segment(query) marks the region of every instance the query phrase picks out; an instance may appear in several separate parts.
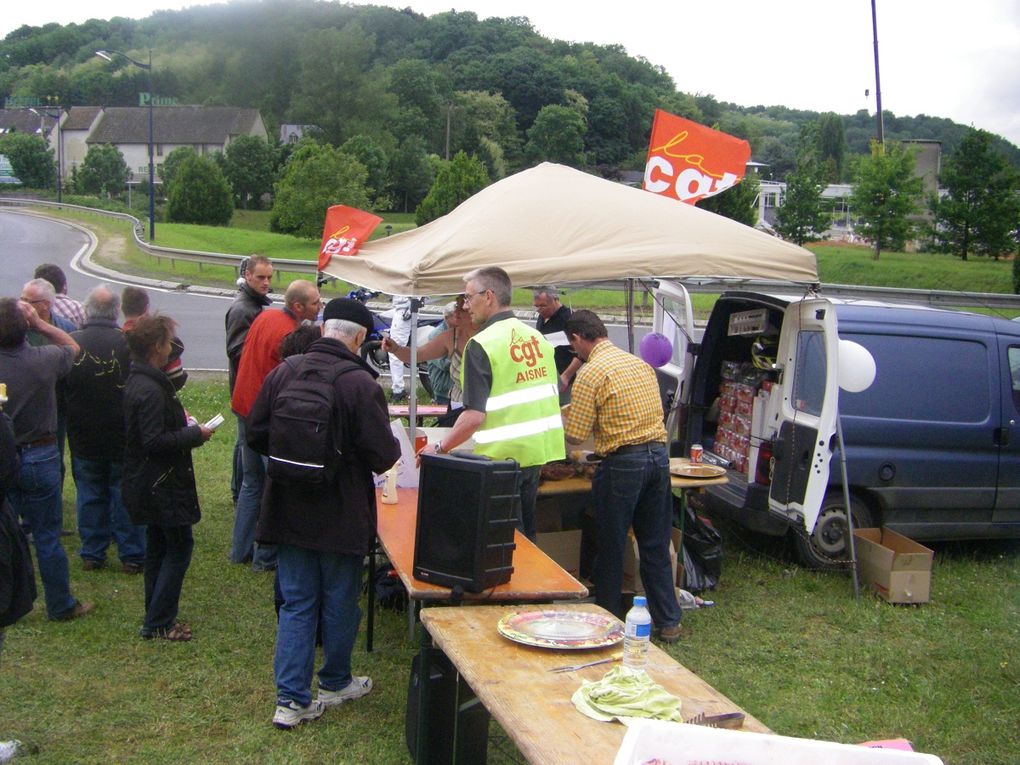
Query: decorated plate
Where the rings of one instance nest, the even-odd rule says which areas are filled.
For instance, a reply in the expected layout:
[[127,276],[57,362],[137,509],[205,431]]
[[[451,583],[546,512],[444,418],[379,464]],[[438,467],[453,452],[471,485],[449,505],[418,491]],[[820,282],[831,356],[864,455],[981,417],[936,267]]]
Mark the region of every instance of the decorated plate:
[[497,630],[505,637],[515,642],[533,646],[563,649],[590,649],[614,645],[623,639],[625,625],[610,615],[579,611],[536,610],[508,613],[498,622]]
[[690,462],[678,463],[671,461],[670,468],[670,473],[680,477],[702,479],[717,478],[726,474],[725,468],[718,466],[702,463],[695,464]]

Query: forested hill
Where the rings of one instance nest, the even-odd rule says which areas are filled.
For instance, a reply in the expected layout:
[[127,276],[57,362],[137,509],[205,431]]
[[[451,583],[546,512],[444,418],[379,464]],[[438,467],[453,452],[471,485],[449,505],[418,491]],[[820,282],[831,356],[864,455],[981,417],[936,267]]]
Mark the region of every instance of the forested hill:
[[[365,133],[390,150],[410,141],[440,155],[460,149],[487,154],[487,164],[502,162],[508,170],[525,165],[528,134],[543,106],[556,105],[538,125],[547,142],[579,133],[584,146],[564,145],[564,153],[576,152],[576,164],[604,172],[642,167],[654,108],[659,107],[751,140],[755,160],[771,164],[773,177],[782,178],[792,165],[800,129],[822,115],[775,106],[746,107],[719,102],[710,95],[692,95],[654,63],[629,56],[622,47],[550,40],[537,34],[525,17],[480,20],[473,12],[450,12],[427,17],[413,11],[302,0],[263,0],[158,12],[143,20],[122,19],[19,28],[0,42],[0,95],[54,97],[59,105],[135,105],[140,91],[148,91],[148,72],[122,61],[113,65],[93,55],[99,49],[118,49],[145,63],[151,50],[155,94],[185,103],[259,108],[273,136],[280,123],[317,124],[328,141],[337,145],[356,135]],[[926,116],[900,117],[885,113],[887,139],[935,139],[950,153],[968,129],[947,119]],[[849,154],[867,152],[875,120],[863,110],[841,118]],[[1020,167],[1020,148],[999,140],[1014,166]]]

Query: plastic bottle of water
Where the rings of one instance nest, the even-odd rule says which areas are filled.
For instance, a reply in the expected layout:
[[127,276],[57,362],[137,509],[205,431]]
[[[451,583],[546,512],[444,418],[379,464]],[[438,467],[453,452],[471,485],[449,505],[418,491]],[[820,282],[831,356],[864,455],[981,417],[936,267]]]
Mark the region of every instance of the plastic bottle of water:
[[645,596],[634,596],[633,605],[626,615],[623,658],[623,666],[633,670],[642,670],[646,668],[648,649],[650,643],[652,623]]

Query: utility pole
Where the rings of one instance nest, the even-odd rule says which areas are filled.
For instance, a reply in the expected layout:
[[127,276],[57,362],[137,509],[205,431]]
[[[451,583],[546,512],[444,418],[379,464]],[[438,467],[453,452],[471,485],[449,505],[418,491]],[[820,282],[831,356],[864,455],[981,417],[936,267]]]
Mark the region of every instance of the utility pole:
[[881,94],[879,60],[879,48],[877,28],[876,0],[871,0],[871,7],[873,26],[873,39],[875,71],[876,91],[876,100],[877,140],[880,146],[884,146],[884,133],[883,116]]

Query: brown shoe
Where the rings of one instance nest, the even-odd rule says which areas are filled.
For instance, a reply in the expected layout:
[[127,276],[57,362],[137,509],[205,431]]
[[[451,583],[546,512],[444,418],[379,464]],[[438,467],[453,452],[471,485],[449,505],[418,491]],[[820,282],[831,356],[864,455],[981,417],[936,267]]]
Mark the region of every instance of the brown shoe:
[[143,566],[140,564],[126,562],[122,564],[121,569],[123,573],[128,574],[135,575],[143,573]]
[[91,602],[82,602],[78,601],[75,605],[67,614],[57,618],[56,621],[70,621],[83,616],[94,610],[95,604]]
[[105,567],[105,561],[90,559],[83,559],[82,564],[82,569],[85,571],[96,571]]
[[679,641],[681,637],[681,628],[679,624],[669,627],[665,627],[660,630],[659,639],[664,643],[675,643]]

